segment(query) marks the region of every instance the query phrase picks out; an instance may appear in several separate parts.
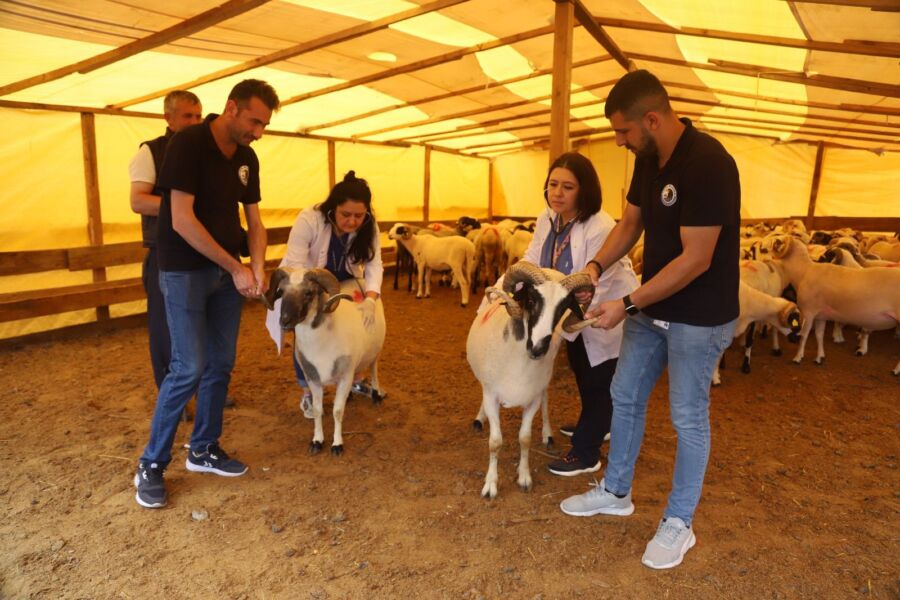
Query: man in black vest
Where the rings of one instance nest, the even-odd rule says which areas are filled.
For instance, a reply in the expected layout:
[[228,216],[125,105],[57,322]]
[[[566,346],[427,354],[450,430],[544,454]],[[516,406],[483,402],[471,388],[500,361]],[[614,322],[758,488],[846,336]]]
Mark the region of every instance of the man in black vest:
[[635,465],[643,438],[648,397],[664,369],[668,371],[669,413],[678,438],[671,493],[656,534],[648,543],[641,563],[656,570],[677,566],[696,541],[692,521],[701,494],[710,448],[709,391],[714,367],[725,348],[730,344],[738,315],[740,186],[736,163],[718,140],[696,129],[688,118],[679,118],[670,105],[668,94],[658,79],[643,69],[626,74],[611,90],[604,107],[619,146],[625,146],[637,156],[622,218],[586,269],[595,282],[606,268],[626,254],[644,232],[642,285],[624,298],[603,303],[585,316],[600,318],[595,326],[610,328],[625,320],[619,360],[611,387],[613,410],[608,464],[604,479],[591,491],[562,501],[561,511],[574,516],[609,515],[626,516],[634,511],[631,494]]
[[167,144],[172,136],[186,127],[202,122],[202,108],[199,98],[191,92],[178,90],[168,93],[164,100],[164,115],[167,125],[165,134],[155,139],[142,142],[129,167],[131,186],[130,199],[132,211],[141,215],[143,246],[148,249],[143,263],[142,278],[147,300],[147,311],[150,357],[155,382],[158,389],[168,371],[171,352],[171,345],[163,298],[159,285],[158,259],[156,246],[157,224],[162,192],[157,186],[157,176],[161,169]]
[[[209,114],[203,123],[185,128],[170,139],[158,181],[162,196],[159,213],[157,242],[161,289],[163,294],[172,345],[171,364],[160,388],[147,442],[134,477],[137,504],[149,508],[163,507],[167,500],[163,474],[172,458],[172,447],[182,410],[192,395],[197,394],[196,411],[186,466],[189,471],[235,477],[245,474],[248,466],[230,457],[219,444],[223,423],[223,409],[233,366],[244,298],[256,298],[266,292],[265,264],[266,234],[258,206],[260,199],[259,159],[249,145],[261,137],[279,103],[275,90],[263,81],[248,78],[232,88],[222,115]],[[249,266],[239,261],[243,238],[240,217],[241,206],[248,226]]]

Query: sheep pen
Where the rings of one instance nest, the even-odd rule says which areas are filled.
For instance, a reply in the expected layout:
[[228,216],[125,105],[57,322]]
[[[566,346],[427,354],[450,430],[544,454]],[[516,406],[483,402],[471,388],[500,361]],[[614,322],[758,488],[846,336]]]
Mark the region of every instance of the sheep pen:
[[[278,357],[264,327],[264,307],[252,302],[245,307],[230,392],[238,405],[226,411],[222,445],[251,467],[247,475],[233,480],[185,472],[182,453],[192,424],[181,424],[167,480],[171,498],[164,510],[148,511],[135,504],[132,474],[147,434],[155,396],[144,327],[88,334],[50,342],[8,343],[0,349],[0,515],[0,597],[17,598],[498,598],[895,598],[900,596],[900,522],[897,518],[900,415],[898,378],[891,376],[898,343],[892,330],[872,333],[869,355],[856,358],[854,344],[826,342],[828,357],[823,366],[758,352],[750,375],[740,373],[741,348],[727,350],[722,386],[712,389],[711,419],[713,446],[695,526],[698,543],[678,569],[657,573],[640,565],[641,552],[654,532],[669,490],[676,437],[668,419],[665,375],[651,395],[646,434],[633,488],[636,513],[629,517],[571,518],[557,508],[564,497],[587,491],[591,476],[560,478],[545,471],[550,458],[533,431],[531,469],[534,486],[527,494],[514,485],[519,443],[508,435],[500,452],[503,494],[491,501],[481,498],[488,433],[473,433],[469,424],[481,401],[481,389],[465,362],[465,339],[479,302],[460,309],[458,290],[435,287],[430,300],[384,286],[387,336],[378,372],[387,397],[380,407],[358,397],[348,402],[343,425],[348,450],[340,457],[306,454],[313,423],[302,417],[288,350]],[[577,420],[577,390],[562,349],[548,394],[557,453],[568,448],[557,427]],[[520,411],[501,411],[505,431],[517,429]]]

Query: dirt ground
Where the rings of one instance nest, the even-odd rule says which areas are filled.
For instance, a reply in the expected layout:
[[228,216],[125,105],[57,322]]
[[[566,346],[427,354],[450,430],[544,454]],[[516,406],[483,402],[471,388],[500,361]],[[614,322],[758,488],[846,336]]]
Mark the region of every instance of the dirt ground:
[[[231,390],[238,407],[227,410],[222,446],[251,466],[248,474],[235,480],[186,472],[183,464],[190,425],[179,429],[174,460],[167,472],[170,504],[162,510],[146,510],[134,503],[133,471],[147,435],[155,398],[144,330],[137,328],[49,343],[30,343],[0,352],[0,598],[222,598],[226,599],[497,598],[900,598],[900,477],[900,381],[890,373],[900,351],[891,331],[872,335],[869,357],[856,358],[851,347],[827,342],[825,366],[790,364],[793,346],[780,358],[769,355],[767,341],[758,346],[750,376],[738,372],[739,351],[729,350],[723,386],[712,390],[713,447],[703,496],[694,524],[698,542],[680,567],[660,573],[641,566],[640,558],[666,503],[676,439],[668,418],[665,379],[654,390],[633,492],[636,511],[631,517],[568,518],[557,507],[565,496],[586,491],[593,477],[559,478],[545,471],[552,454],[566,449],[560,435],[555,450],[543,451],[536,422],[531,463],[536,484],[529,494],[515,486],[519,411],[504,411],[499,497],[489,502],[479,495],[488,461],[487,436],[470,430],[482,393],[465,360],[465,338],[475,310],[459,308],[457,291],[433,287],[434,298],[422,301],[385,285],[388,335],[381,362],[386,401],[378,408],[363,398],[352,399],[345,414],[345,455],[307,455],[313,424],[301,416],[289,356],[278,357],[263,328],[264,310],[254,303],[245,310]],[[575,384],[561,353],[550,393],[552,423],[557,427],[578,417]],[[207,520],[192,521],[192,511],[207,511]],[[332,425],[325,419],[327,449]]]

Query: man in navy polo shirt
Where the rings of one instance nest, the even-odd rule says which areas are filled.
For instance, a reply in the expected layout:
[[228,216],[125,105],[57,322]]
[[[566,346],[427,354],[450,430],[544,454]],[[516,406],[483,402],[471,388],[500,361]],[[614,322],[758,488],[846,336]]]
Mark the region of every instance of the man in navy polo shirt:
[[[167,503],[163,474],[171,459],[171,450],[182,409],[193,394],[197,394],[195,419],[186,466],[187,470],[233,477],[245,474],[247,466],[229,456],[219,445],[226,394],[234,361],[243,298],[258,297],[266,291],[264,268],[266,232],[259,214],[260,188],[258,159],[249,144],[261,137],[279,103],[276,92],[265,82],[249,79],[233,87],[222,115],[210,114],[203,123],[182,130],[170,139],[158,180],[162,195],[159,213],[157,247],[162,291],[173,345],[169,371],[160,387],[148,442],[135,475],[136,501],[143,507],[158,508]],[[248,227],[249,268],[238,259],[243,240],[238,206],[242,204]]]
[[587,268],[595,282],[604,269],[626,254],[644,232],[644,266],[641,287],[621,299],[603,303],[585,316],[600,318],[595,326],[610,328],[625,320],[619,360],[611,388],[613,411],[609,457],[604,479],[591,491],[562,501],[561,510],[576,517],[603,514],[624,516],[632,513],[631,491],[634,469],[644,433],[647,399],[664,369],[668,368],[670,415],[678,437],[672,488],[663,517],[641,560],[644,565],[658,570],[677,566],[696,541],[691,522],[701,494],[710,449],[709,392],[714,366],[731,339],[738,315],[740,195],[739,174],[734,160],[717,140],[695,129],[689,119],[680,119],[670,106],[668,94],[657,78],[644,69],[626,74],[611,90],[604,109],[615,133],[617,145],[630,149],[637,157],[623,216]]

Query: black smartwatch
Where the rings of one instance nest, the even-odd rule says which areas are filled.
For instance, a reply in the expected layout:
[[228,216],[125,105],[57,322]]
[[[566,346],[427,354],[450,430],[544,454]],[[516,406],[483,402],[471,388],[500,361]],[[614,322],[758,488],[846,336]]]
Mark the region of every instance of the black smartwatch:
[[629,295],[623,296],[623,301],[625,308],[626,313],[631,316],[638,314],[640,310],[631,300]]

